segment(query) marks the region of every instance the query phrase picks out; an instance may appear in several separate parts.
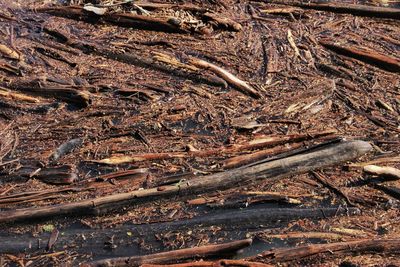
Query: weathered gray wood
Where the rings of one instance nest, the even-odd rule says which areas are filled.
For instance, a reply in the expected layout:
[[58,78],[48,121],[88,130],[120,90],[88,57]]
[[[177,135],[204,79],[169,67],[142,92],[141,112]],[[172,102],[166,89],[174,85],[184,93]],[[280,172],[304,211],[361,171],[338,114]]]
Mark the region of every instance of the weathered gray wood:
[[107,196],[70,203],[41,207],[20,209],[0,212],[0,222],[11,222],[30,219],[52,217],[61,215],[82,214],[97,214],[104,213],[105,210],[116,209],[150,197],[152,200],[166,196],[181,194],[190,194],[225,189],[268,178],[277,178],[285,176],[289,176],[333,165],[356,158],[366,153],[372,148],[369,143],[362,141],[350,141],[337,144],[318,150],[256,165],[246,166],[228,171],[201,177],[180,184],[134,191]]

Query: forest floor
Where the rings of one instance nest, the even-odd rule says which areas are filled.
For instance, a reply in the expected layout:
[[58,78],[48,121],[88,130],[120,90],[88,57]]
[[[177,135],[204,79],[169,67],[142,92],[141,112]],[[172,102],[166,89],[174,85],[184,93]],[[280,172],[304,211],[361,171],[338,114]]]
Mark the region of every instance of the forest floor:
[[[92,266],[137,266],[143,264],[173,264],[192,261],[183,266],[265,266],[269,264],[297,266],[310,265],[337,266],[399,266],[400,240],[400,144],[400,9],[396,2],[383,6],[376,2],[328,2],[312,5],[297,1],[191,0],[150,2],[134,1],[16,1],[0,0],[0,224],[0,266],[76,266],[83,263]],[[161,260],[151,254],[194,247],[188,256],[181,257],[176,253]],[[211,246],[203,256],[200,246],[224,243],[232,247],[228,256]],[[118,262],[99,260],[135,256],[129,263],[125,258]],[[214,261],[233,258],[237,261]]]

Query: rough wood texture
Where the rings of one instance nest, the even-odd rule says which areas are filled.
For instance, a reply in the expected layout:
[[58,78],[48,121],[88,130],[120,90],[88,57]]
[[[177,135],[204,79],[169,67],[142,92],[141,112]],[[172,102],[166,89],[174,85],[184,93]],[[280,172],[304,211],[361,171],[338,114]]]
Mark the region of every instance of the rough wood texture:
[[50,217],[69,214],[97,214],[101,212],[102,208],[117,208],[139,199],[147,197],[154,199],[158,197],[176,194],[184,194],[208,191],[227,188],[252,181],[253,182],[269,178],[277,178],[305,172],[336,164],[359,157],[369,151],[371,147],[367,142],[359,141],[345,142],[302,155],[298,155],[256,165],[249,167],[240,168],[203,177],[178,185],[167,186],[136,191],[91,199],[78,202],[57,205],[0,212],[0,222],[11,222],[29,219]]

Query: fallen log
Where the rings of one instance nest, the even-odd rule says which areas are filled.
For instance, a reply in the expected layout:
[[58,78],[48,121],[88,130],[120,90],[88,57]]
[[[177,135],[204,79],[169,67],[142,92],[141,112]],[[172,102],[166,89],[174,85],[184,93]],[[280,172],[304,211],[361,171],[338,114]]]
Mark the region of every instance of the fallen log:
[[299,260],[313,256],[323,256],[320,254],[327,254],[333,257],[341,257],[343,254],[360,253],[366,254],[367,253],[399,254],[400,250],[400,239],[373,239],[342,242],[327,244],[315,244],[302,246],[291,248],[283,248],[273,249],[263,252],[259,255],[247,258],[247,260],[261,261],[269,263],[285,262],[290,261]]
[[84,264],[80,266],[91,267],[121,266],[140,266],[147,263],[162,263],[175,262],[180,260],[191,259],[195,259],[204,258],[212,256],[219,256],[228,254],[232,254],[241,249],[251,245],[252,241],[251,239],[244,239],[246,240],[234,241],[229,243],[190,248],[171,251],[165,252],[142,256],[125,257],[105,259]]
[[[199,231],[207,231],[211,228],[217,227],[221,232],[228,233],[236,232],[240,233],[238,238],[245,238],[247,232],[251,230],[258,231],[262,228],[266,229],[281,227],[299,219],[305,219],[314,221],[339,216],[346,216],[359,215],[361,211],[357,208],[327,207],[328,208],[274,208],[269,205],[259,205],[253,208],[229,209],[213,209],[208,212],[189,219],[169,222],[159,221],[147,224],[132,224],[128,223],[110,228],[85,228],[67,227],[62,230],[63,235],[59,236],[57,243],[54,248],[56,250],[61,250],[68,247],[72,244],[74,251],[81,253],[91,253],[99,257],[103,255],[109,255],[104,250],[104,244],[110,236],[114,236],[114,240],[119,243],[119,247],[128,247],[134,253],[131,239],[127,238],[127,232],[131,232],[133,236],[141,236],[145,233],[143,237],[145,243],[154,243],[154,248],[164,249],[155,235],[173,232],[186,232],[195,229]],[[0,252],[12,253],[35,252],[41,249],[41,245],[37,241],[38,239],[45,240],[49,239],[49,232],[42,233],[38,236],[33,237],[30,235],[10,235],[0,232]],[[80,238],[83,234],[86,238],[86,242],[83,245]]]
[[[373,50],[362,47],[348,46],[340,45],[336,43],[329,41],[324,40],[320,40],[319,43],[323,46],[339,54],[350,57],[354,58],[361,61],[375,66],[382,69],[393,72],[400,72],[400,61],[393,57],[388,56]],[[400,18],[400,12],[399,15]]]
[[224,260],[212,261],[201,261],[184,263],[163,265],[157,264],[144,264],[140,266],[142,267],[222,267],[227,266],[248,267],[272,267],[272,265],[262,263],[246,261],[244,260],[232,260],[222,259]]
[[285,5],[294,6],[303,8],[310,9],[340,13],[344,13],[361,16],[374,17],[385,18],[400,19],[400,10],[396,8],[381,7],[373,6],[358,4],[347,3],[331,2],[306,2],[296,1],[274,0],[269,0],[268,3],[280,4]]
[[279,178],[285,176],[289,176],[337,164],[346,161],[354,159],[366,153],[371,150],[371,145],[363,141],[350,141],[332,145],[307,153],[292,156],[259,164],[255,164],[249,167],[244,167],[201,177],[173,185],[159,187],[141,190],[84,200],[76,202],[56,205],[22,209],[0,212],[0,222],[10,222],[40,218],[52,217],[61,215],[94,214],[100,214],[107,210],[114,210],[142,199],[150,198],[153,200],[166,196],[170,196],[178,194],[190,194],[224,189],[246,183],[253,182],[269,178]]

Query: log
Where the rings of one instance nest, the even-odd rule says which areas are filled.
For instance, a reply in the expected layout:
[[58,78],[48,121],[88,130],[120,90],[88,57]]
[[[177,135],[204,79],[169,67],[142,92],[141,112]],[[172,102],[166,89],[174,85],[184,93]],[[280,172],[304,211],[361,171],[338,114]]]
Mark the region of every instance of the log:
[[336,13],[343,13],[361,16],[372,17],[387,18],[396,19],[400,19],[400,10],[396,8],[381,7],[364,5],[358,4],[347,3],[331,2],[306,2],[296,1],[274,0],[267,1],[270,3],[286,5],[294,6],[309,9],[333,12]]
[[257,262],[253,262],[242,260],[233,260],[221,259],[223,260],[213,261],[204,261],[190,262],[186,263],[162,265],[158,264],[144,264],[140,266],[142,267],[222,267],[227,266],[248,267],[272,267],[273,265],[266,264]]
[[[368,48],[352,46],[348,46],[340,45],[336,43],[326,40],[322,40],[318,42],[323,46],[339,54],[350,57],[354,58],[361,61],[375,66],[382,69],[392,72],[400,73],[400,61],[396,58],[385,55],[381,53]],[[400,12],[399,15],[400,18]]]
[[118,209],[125,205],[129,205],[136,201],[150,198],[153,200],[166,196],[170,196],[178,194],[189,194],[219,190],[233,187],[241,184],[245,184],[269,178],[273,178],[277,179],[285,176],[289,176],[329,166],[336,165],[343,162],[357,158],[371,150],[371,145],[363,141],[349,141],[328,146],[315,151],[254,165],[192,179],[189,181],[173,185],[141,190],[84,200],[76,202],[56,205],[12,210],[0,212],[0,222],[9,222],[66,215],[89,214],[99,214],[104,213],[104,210]]
[[[56,250],[64,250],[68,247],[73,248],[77,252],[86,254],[91,253],[98,258],[111,255],[106,251],[104,251],[104,242],[108,240],[108,237],[113,236],[119,247],[127,247],[132,253],[140,253],[140,251],[135,251],[135,246],[132,247],[132,240],[127,237],[127,232],[131,232],[134,237],[142,236],[145,243],[151,244],[156,249],[165,249],[160,243],[155,235],[173,232],[186,232],[194,229],[205,232],[214,227],[220,229],[222,235],[235,233],[239,233],[237,238],[246,238],[246,233],[252,230],[258,231],[262,228],[266,229],[281,227],[299,219],[306,219],[312,221],[339,216],[346,216],[359,215],[361,211],[357,208],[327,207],[328,208],[273,208],[269,205],[259,205],[253,208],[229,209],[213,209],[208,212],[189,219],[169,222],[159,221],[147,224],[131,224],[129,223],[110,228],[89,228],[69,227],[61,229],[63,234],[59,236],[57,243],[54,248]],[[25,235],[10,235],[0,232],[0,251],[6,253],[18,253],[37,252],[41,247],[37,241],[38,239],[45,240],[49,239],[49,233],[45,232],[33,237],[29,234]],[[80,238],[83,234],[86,238],[86,242],[82,244]],[[117,249],[114,253],[119,253]],[[123,256],[125,254],[116,254]]]
[[123,257],[107,259],[92,262],[80,265],[86,267],[96,267],[119,266],[140,266],[146,263],[162,263],[175,262],[181,260],[197,258],[204,258],[212,256],[220,256],[226,254],[231,254],[252,244],[252,239],[246,239],[244,240],[234,241],[229,243],[190,248],[158,253],[144,256]]
[[247,258],[247,260],[252,260],[256,261],[261,260],[269,263],[284,262],[303,259],[309,257],[318,255],[320,257],[324,254],[330,255],[332,257],[340,257],[344,254],[355,253],[359,254],[360,253],[366,254],[367,253],[388,253],[399,254],[400,250],[400,238],[395,239],[369,239],[353,241],[332,243],[330,244],[314,244],[290,248],[282,248],[274,249],[263,252],[259,255]]

